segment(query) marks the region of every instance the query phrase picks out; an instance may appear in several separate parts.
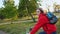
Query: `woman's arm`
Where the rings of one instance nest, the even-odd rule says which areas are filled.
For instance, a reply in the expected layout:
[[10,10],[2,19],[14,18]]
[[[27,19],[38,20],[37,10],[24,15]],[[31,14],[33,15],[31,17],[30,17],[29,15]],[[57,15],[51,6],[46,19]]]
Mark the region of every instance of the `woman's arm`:
[[31,34],[35,34],[43,25],[44,27],[44,23],[45,25],[48,21],[49,20],[45,17],[41,17],[43,18],[39,18],[36,25],[34,26],[30,33]]

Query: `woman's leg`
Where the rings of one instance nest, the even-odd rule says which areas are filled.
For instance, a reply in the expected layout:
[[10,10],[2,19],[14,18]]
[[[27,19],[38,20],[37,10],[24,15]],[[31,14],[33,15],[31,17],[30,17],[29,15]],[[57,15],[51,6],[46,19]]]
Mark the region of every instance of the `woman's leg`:
[[46,34],[46,32],[41,32],[38,34]]
[[51,33],[54,34],[58,34],[55,32]]

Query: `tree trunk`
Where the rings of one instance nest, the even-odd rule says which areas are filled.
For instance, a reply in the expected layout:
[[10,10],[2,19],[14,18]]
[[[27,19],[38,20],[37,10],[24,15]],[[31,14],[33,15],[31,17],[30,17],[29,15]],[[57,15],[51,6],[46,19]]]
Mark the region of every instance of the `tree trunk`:
[[29,14],[34,22],[36,22],[36,21],[32,14],[30,12]]
[[32,14],[30,13],[28,8],[26,6],[26,9],[28,13],[28,15],[30,15],[33,21],[33,22],[37,22],[36,21]]

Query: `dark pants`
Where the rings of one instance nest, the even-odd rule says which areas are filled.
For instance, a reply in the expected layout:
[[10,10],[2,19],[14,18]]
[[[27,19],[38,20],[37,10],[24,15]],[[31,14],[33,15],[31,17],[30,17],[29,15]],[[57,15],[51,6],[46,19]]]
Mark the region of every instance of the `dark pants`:
[[[38,34],[46,34],[46,32],[41,32]],[[56,32],[52,32],[52,34],[56,34]]]

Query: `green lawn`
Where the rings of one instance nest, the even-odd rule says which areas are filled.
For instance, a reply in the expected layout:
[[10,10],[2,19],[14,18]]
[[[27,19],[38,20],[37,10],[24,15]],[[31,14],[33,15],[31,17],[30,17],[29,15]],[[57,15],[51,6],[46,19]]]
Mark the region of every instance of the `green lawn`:
[[29,23],[24,23],[14,24],[2,25],[0,25],[0,30],[2,30],[8,33],[13,34],[25,34],[27,29],[32,26],[33,26],[34,23],[27,22]]
[[[23,22],[25,23],[14,24],[2,25],[0,25],[0,30],[2,30],[10,34],[25,34],[26,32],[27,31],[28,31],[30,27],[34,26],[35,23],[31,22],[26,22],[28,23]],[[60,19],[57,24],[58,29],[57,30],[58,34],[60,34]],[[40,29],[40,31],[41,31],[41,30]]]

